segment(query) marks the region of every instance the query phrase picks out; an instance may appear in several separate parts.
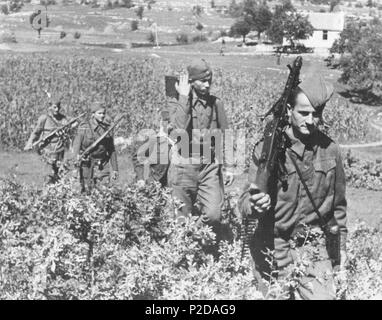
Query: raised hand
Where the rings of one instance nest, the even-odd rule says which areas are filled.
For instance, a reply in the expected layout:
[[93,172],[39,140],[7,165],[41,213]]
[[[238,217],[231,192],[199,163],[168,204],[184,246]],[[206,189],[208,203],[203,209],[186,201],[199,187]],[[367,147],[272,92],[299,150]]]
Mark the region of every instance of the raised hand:
[[189,82],[189,77],[187,72],[184,72],[180,74],[179,79],[179,83],[175,83],[175,87],[180,96],[188,96],[190,92],[191,88],[191,86]]

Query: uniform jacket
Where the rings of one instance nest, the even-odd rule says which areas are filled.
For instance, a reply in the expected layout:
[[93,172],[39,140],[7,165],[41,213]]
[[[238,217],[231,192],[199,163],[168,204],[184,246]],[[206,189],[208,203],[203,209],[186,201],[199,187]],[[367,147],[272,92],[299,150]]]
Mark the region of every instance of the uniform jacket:
[[[78,131],[73,144],[73,150],[74,154],[78,155],[85,150],[103,134],[108,129],[110,125],[106,123],[101,123],[97,122],[94,118],[89,119],[81,123],[78,129]],[[113,170],[118,172],[118,166],[113,137],[112,132],[108,136],[103,139],[97,147],[91,154],[91,159],[98,159],[106,163],[109,159]]]
[[[189,148],[190,154],[200,154],[202,149],[203,139],[215,129],[220,129],[222,134],[222,140],[224,137],[224,130],[228,129],[228,122],[225,110],[222,101],[218,98],[210,94],[206,100],[197,97],[195,93],[191,93],[189,97],[184,96],[180,96],[179,100],[173,99],[169,99],[168,103],[168,107],[170,118],[169,130],[178,129],[182,129],[187,131],[190,143]],[[200,129],[196,131],[191,131],[195,129]]]
[[[67,123],[67,119],[65,115],[59,114],[56,118],[50,113],[40,116],[34,129],[32,132],[27,144],[32,144],[47,136],[51,132]],[[56,136],[51,142],[45,149],[49,152],[54,152],[58,153],[64,151],[66,146],[60,143],[60,139]]]
[[[287,187],[284,191],[279,181],[275,195],[276,200],[270,211],[265,214],[263,218],[259,220],[259,226],[255,233],[257,251],[262,250],[266,247],[275,251],[275,257],[279,266],[285,266],[291,262],[291,258],[288,254],[289,246],[288,240],[295,235],[303,224],[310,226],[320,226],[320,222],[306,193],[290,157],[294,157],[308,187],[321,214],[328,225],[338,225],[340,230],[340,247],[345,249],[347,231],[346,222],[346,213],[347,203],[345,195],[345,176],[339,148],[331,139],[321,132],[314,135],[309,144],[304,144],[293,136],[292,130],[288,129],[290,146],[286,154],[285,166],[288,173],[288,182]],[[239,200],[239,209],[246,214],[251,213],[249,197],[249,185],[255,181],[259,156],[261,152],[263,143],[259,143],[254,150],[255,163],[250,167],[248,182],[244,187],[244,191]]]

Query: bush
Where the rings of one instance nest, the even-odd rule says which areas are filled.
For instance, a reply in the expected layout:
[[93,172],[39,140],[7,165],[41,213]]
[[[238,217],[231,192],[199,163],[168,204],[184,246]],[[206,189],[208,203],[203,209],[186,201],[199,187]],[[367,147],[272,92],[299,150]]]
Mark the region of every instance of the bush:
[[16,38],[14,32],[8,31],[0,31],[0,43],[17,43]]
[[252,275],[248,261],[239,262],[240,247],[238,241],[231,244],[223,242],[220,247],[221,256],[219,262],[215,262],[212,255],[205,253],[204,247],[213,245],[214,236],[209,226],[199,227],[193,218],[183,226],[176,225],[173,209],[180,204],[173,203],[169,191],[163,191],[156,183],[140,188],[134,185],[124,189],[100,187],[87,196],[81,195],[73,180],[65,180],[56,185],[39,190],[27,189],[12,181],[0,180],[0,195],[3,200],[0,218],[0,262],[2,266],[2,276],[0,280],[0,299],[188,299],[254,299],[260,295],[251,283]]
[[77,31],[76,31],[73,36],[75,40],[76,39],[79,39],[81,37],[81,33]]
[[363,8],[363,7],[362,3],[359,2],[355,4],[355,7],[358,8]]
[[176,39],[177,43],[184,44],[188,44],[189,40],[188,35],[184,33],[180,33],[182,34],[178,34],[176,37]]
[[134,7],[135,5],[132,0],[122,0],[122,4],[121,7],[124,7],[129,9],[130,8]]
[[156,42],[156,36],[154,32],[150,32],[147,36],[146,39],[149,41],[147,42],[154,43]]
[[46,5],[55,5],[57,4],[56,0],[40,0],[40,4],[45,6]]
[[0,8],[2,14],[8,15],[9,13],[8,5],[6,4],[2,4]]
[[207,37],[204,35],[196,35],[198,36],[194,36],[192,39],[192,42],[203,42],[208,41]]
[[138,30],[139,22],[137,20],[133,20],[132,22],[131,20],[131,31],[134,31]]
[[227,37],[228,36],[228,32],[225,30],[221,30],[219,31],[220,33],[220,37]]
[[65,31],[61,31],[60,34],[60,39],[62,39],[66,37],[66,32]]
[[10,14],[12,12],[19,12],[24,5],[24,4],[23,0],[11,0],[9,3],[9,10]]

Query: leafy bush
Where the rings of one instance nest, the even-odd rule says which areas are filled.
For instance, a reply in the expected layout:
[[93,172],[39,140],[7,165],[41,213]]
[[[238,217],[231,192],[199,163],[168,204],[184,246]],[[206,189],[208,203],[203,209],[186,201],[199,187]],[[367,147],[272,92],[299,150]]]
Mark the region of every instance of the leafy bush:
[[176,41],[181,44],[188,44],[189,41],[188,36],[187,34],[183,33],[179,34],[176,37]]
[[73,36],[75,40],[76,39],[79,39],[81,37],[81,33],[77,31],[76,31]]
[[58,4],[56,2],[56,0],[40,0],[40,4],[45,6],[46,5],[54,5]]
[[204,35],[197,35],[192,38],[192,42],[204,42],[208,41],[207,37]]
[[14,182],[0,180],[0,194],[3,200],[0,212],[0,262],[2,266],[0,281],[0,299],[215,299],[229,298],[234,299],[256,298],[258,294],[255,287],[251,285],[251,273],[248,264],[241,263],[238,258],[240,246],[223,242],[220,247],[221,256],[218,263],[203,248],[213,244],[214,235],[209,227],[198,227],[192,218],[183,226],[177,225],[173,216],[177,204],[172,202],[168,192],[153,184],[142,188],[133,186],[123,189],[101,188],[86,196],[79,194],[71,179],[41,190],[29,190]]
[[2,4],[0,8],[2,14],[8,15],[9,14],[9,10],[7,5],[6,4]]
[[0,43],[17,43],[16,38],[14,32],[9,31],[5,30],[4,30],[0,32]]
[[[195,219],[191,218],[183,225],[176,224],[174,215],[179,206],[170,195],[169,190],[162,190],[157,183],[144,186],[130,185],[122,189],[114,187],[99,187],[86,196],[80,193],[77,183],[68,178],[41,190],[22,186],[13,178],[6,180],[0,179],[0,261],[2,267],[0,277],[0,299],[246,299],[263,299],[254,284],[248,258],[240,260],[240,246],[239,235],[236,231],[232,240],[219,242],[219,259],[209,253],[214,247],[215,235],[208,226],[197,226]],[[340,283],[341,299],[345,290],[348,299],[367,299],[379,297],[382,287],[381,273],[382,245],[379,228],[370,228],[361,222],[351,227],[348,243],[350,264],[347,268],[347,280]],[[273,282],[266,299],[278,299],[285,296],[284,284],[296,286],[300,276],[304,274],[309,257],[302,256],[302,260],[291,266],[291,272],[283,282]],[[226,205],[224,219],[235,230],[235,216],[230,216],[237,209]]]
[[19,12],[22,8],[24,5],[24,4],[23,0],[11,0],[9,3],[9,11],[10,13],[15,12]]
[[131,20],[131,30],[134,31],[138,30],[138,28],[139,22],[137,20],[133,20],[132,22]]
[[155,43],[156,39],[156,37],[155,33],[151,31],[147,36],[147,38],[148,42],[153,43]]
[[354,187],[360,188],[364,188],[372,190],[382,191],[382,161],[380,160],[373,161],[361,160],[353,156],[349,150],[346,154],[344,161],[344,164],[347,182]]
[[66,32],[65,31],[61,31],[60,34],[60,39],[62,39],[66,37]]

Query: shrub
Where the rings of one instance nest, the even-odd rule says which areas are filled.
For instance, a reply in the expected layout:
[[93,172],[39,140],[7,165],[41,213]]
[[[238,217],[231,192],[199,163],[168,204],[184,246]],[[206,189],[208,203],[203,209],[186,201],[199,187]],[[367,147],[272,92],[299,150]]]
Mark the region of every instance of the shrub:
[[76,39],[79,39],[81,37],[81,33],[78,31],[76,31],[73,36],[75,40]]
[[197,35],[192,38],[192,42],[203,42],[208,41],[207,37],[204,35]]
[[23,0],[11,0],[9,3],[9,10],[10,14],[12,12],[19,12],[24,5],[24,4]]
[[131,20],[131,31],[134,31],[138,30],[139,22],[137,20],[133,20],[132,22]]
[[124,7],[129,9],[130,8],[134,7],[135,5],[132,0],[122,0],[122,4],[121,7]]
[[0,8],[2,14],[8,15],[9,13],[8,5],[4,4],[2,4]]
[[148,42],[153,43],[157,42],[156,41],[156,37],[155,33],[151,31],[147,36],[147,38]]
[[136,14],[140,20],[142,20],[144,11],[144,7],[143,6],[139,6],[136,11]]
[[60,34],[60,39],[62,39],[66,37],[66,32],[65,31],[61,31]]
[[0,34],[0,43],[17,43],[16,38],[14,32],[8,31],[1,31]]
[[40,4],[45,6],[46,5],[54,5],[58,4],[56,2],[56,0],[40,0]]
[[184,44],[188,44],[189,40],[188,35],[184,33],[180,33],[182,34],[178,34],[176,37],[176,39],[177,43]]

